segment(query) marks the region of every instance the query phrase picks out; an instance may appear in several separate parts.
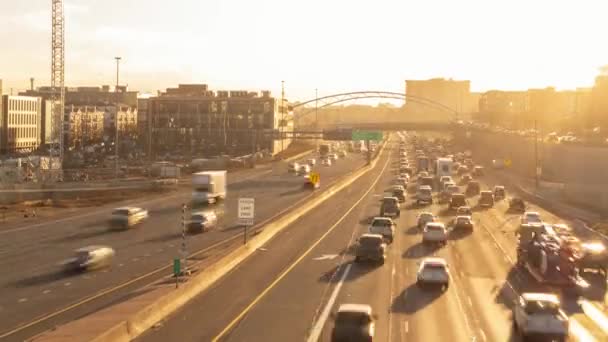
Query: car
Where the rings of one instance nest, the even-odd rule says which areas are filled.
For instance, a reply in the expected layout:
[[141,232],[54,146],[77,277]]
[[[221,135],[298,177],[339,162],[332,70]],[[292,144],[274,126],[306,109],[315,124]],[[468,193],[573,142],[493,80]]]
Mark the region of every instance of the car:
[[473,180],[473,179],[470,174],[466,174],[461,177],[461,182],[459,183],[463,184],[467,184]]
[[111,266],[112,260],[115,256],[115,252],[111,247],[98,245],[93,245],[74,250],[74,257],[68,259],[62,262],[62,265],[66,271],[91,271]]
[[446,183],[444,191],[442,193],[443,198],[448,201],[450,201],[452,196],[452,195],[457,194],[461,192],[459,187],[456,185],[452,183]]
[[396,185],[392,190],[392,196],[397,197],[400,203],[401,203],[405,202],[406,198],[406,192],[403,186],[401,185]]
[[321,165],[326,166],[331,166],[332,164],[332,160],[329,158],[325,158],[321,160]]
[[479,182],[475,181],[470,181],[467,185],[466,189],[465,191],[466,195],[475,195],[479,194],[481,190]]
[[473,170],[472,174],[477,177],[483,176],[485,172],[483,167],[481,166],[475,166]]
[[469,172],[469,168],[467,166],[463,165],[462,165],[457,168],[457,172],[459,175],[463,175]]
[[421,179],[420,184],[422,186],[427,186],[431,188],[431,190],[433,189],[434,185],[434,178],[430,176],[429,177],[425,177]]
[[417,205],[421,205],[419,204],[424,203],[432,204],[433,202],[432,194],[432,190],[430,186],[426,185],[421,185],[418,189],[416,195],[416,201]]
[[112,212],[110,222],[111,228],[116,229],[127,229],[136,225],[142,222],[149,217],[148,211],[144,209],[136,207],[121,207],[119,208],[115,208]]
[[406,177],[400,176],[399,176],[396,181],[395,184],[404,185],[402,186],[407,186],[408,182],[408,179]]
[[339,151],[338,155],[340,158],[344,158],[347,157],[347,152],[344,150],[340,150],[342,151]]
[[331,342],[373,341],[375,332],[375,316],[372,312],[371,306],[362,304],[341,304],[333,317],[335,321],[331,336]]
[[187,231],[191,233],[199,233],[207,231],[217,227],[218,222],[218,218],[215,212],[211,211],[193,212],[187,225]]
[[465,229],[472,230],[473,228],[473,223],[471,217],[467,215],[462,215],[464,216],[457,216],[454,220],[454,228],[457,229]]
[[443,188],[445,183],[454,183],[451,176],[442,176],[439,181],[442,188]]
[[386,244],[382,235],[380,234],[375,234],[367,233],[361,235],[358,240],[356,246],[355,258],[355,262],[359,262],[367,260],[371,261],[375,261],[383,264],[386,258]]
[[311,168],[310,165],[306,164],[300,164],[298,169],[296,173],[297,174],[307,174],[311,172]]
[[513,327],[517,335],[520,335],[523,340],[542,338],[563,341],[568,339],[570,323],[568,315],[562,310],[560,301],[556,294],[546,293],[532,293],[528,292],[520,295],[513,308]]
[[300,166],[301,165],[297,162],[292,162],[288,164],[288,172],[293,173],[297,172],[299,170]]
[[425,227],[427,223],[436,221],[436,216],[430,212],[422,212],[418,215],[417,220],[417,226],[420,230],[421,229]]
[[315,158],[311,158],[307,160],[308,165],[312,168],[313,167],[316,165],[316,160]]
[[467,203],[465,195],[460,193],[455,193],[451,195],[449,202],[448,209],[453,210],[467,205]]
[[470,207],[466,206],[461,206],[460,208],[459,206],[456,212],[456,215],[461,216],[467,216],[472,217],[472,211]]
[[480,196],[478,201],[478,205],[481,207],[493,207],[494,203],[494,196],[492,191],[480,191]]
[[425,225],[423,232],[423,236],[422,241],[424,243],[438,243],[443,244],[447,243],[447,230],[444,224],[439,222],[430,222]]
[[330,159],[333,161],[337,161],[339,159],[338,154],[334,153],[330,154],[329,155]]
[[522,216],[520,220],[521,224],[524,225],[539,225],[543,224],[543,220],[538,212],[530,211],[526,211]]
[[312,190],[320,188],[320,182],[318,179],[317,181],[313,183],[311,180],[311,179],[310,175],[305,175],[304,178],[304,186],[305,188],[314,189]]
[[419,181],[423,179],[424,178],[428,177],[429,175],[427,171],[422,171],[420,172],[419,172],[417,176]]
[[505,199],[506,195],[505,187],[500,185],[496,185],[493,190],[493,192],[495,200]]
[[526,205],[523,199],[515,197],[509,201],[509,210],[514,211],[520,212],[524,212],[526,209]]
[[368,229],[370,234],[380,234],[387,243],[392,243],[394,239],[395,229],[395,225],[394,221],[390,218],[386,217],[374,217],[371,224]]
[[433,285],[437,286],[438,284],[444,290],[448,289],[450,281],[450,274],[448,265],[445,259],[437,257],[427,257],[421,261],[417,274],[417,286],[424,288]]
[[391,196],[387,196],[382,199],[380,210],[380,216],[389,217],[399,217],[400,215],[400,203],[398,199],[398,198]]

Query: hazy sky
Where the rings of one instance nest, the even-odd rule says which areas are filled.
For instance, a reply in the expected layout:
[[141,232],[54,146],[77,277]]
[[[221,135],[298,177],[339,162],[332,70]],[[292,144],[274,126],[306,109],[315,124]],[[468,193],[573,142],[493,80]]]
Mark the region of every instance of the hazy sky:
[[[563,88],[591,85],[599,67],[608,63],[608,20],[608,1],[514,0],[376,0],[372,1],[340,0],[66,0],[66,84],[71,85],[115,84],[115,56],[122,56],[121,83],[128,83],[131,89],[153,91],[188,82],[208,83],[212,89],[271,89],[276,95],[284,79],[288,96],[291,100],[313,97],[315,87],[323,94],[347,90],[384,90],[403,91],[403,80],[442,76],[471,80],[473,90],[502,89],[522,89],[552,85]],[[22,89],[29,86],[29,77],[36,77],[38,85],[50,83],[50,0],[0,0],[0,42],[0,78],[4,79],[4,91],[11,87]]]

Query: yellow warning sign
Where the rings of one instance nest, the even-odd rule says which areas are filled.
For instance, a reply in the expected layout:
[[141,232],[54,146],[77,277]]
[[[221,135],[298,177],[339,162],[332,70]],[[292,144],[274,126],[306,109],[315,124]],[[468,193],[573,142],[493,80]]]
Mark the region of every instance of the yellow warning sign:
[[510,159],[505,159],[504,161],[504,165],[507,167],[511,167],[512,163],[512,160]]
[[319,183],[320,179],[320,177],[319,173],[315,172],[311,172],[309,175],[310,182],[313,184],[315,184]]

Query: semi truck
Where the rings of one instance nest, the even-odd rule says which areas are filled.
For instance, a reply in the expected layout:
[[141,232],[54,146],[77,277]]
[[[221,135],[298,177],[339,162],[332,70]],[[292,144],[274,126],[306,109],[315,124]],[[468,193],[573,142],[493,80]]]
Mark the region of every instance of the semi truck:
[[221,200],[225,199],[227,194],[227,171],[222,170],[220,171],[206,171],[193,174],[192,181],[193,188],[192,197],[192,201],[194,205],[214,204]]

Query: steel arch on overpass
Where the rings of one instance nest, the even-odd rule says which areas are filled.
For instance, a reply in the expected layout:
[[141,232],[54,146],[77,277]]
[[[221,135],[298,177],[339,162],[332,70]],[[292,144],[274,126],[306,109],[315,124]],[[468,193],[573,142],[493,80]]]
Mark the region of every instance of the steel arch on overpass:
[[318,109],[344,102],[362,99],[368,99],[372,98],[383,99],[397,99],[428,106],[435,109],[445,112],[451,115],[451,119],[455,121],[458,119],[459,115],[458,111],[448,106],[436,101],[422,97],[395,92],[370,90],[366,91],[361,91],[341,93],[320,97],[295,104],[289,107],[293,109],[316,103],[315,107],[302,112],[295,116],[297,120],[314,112]]

